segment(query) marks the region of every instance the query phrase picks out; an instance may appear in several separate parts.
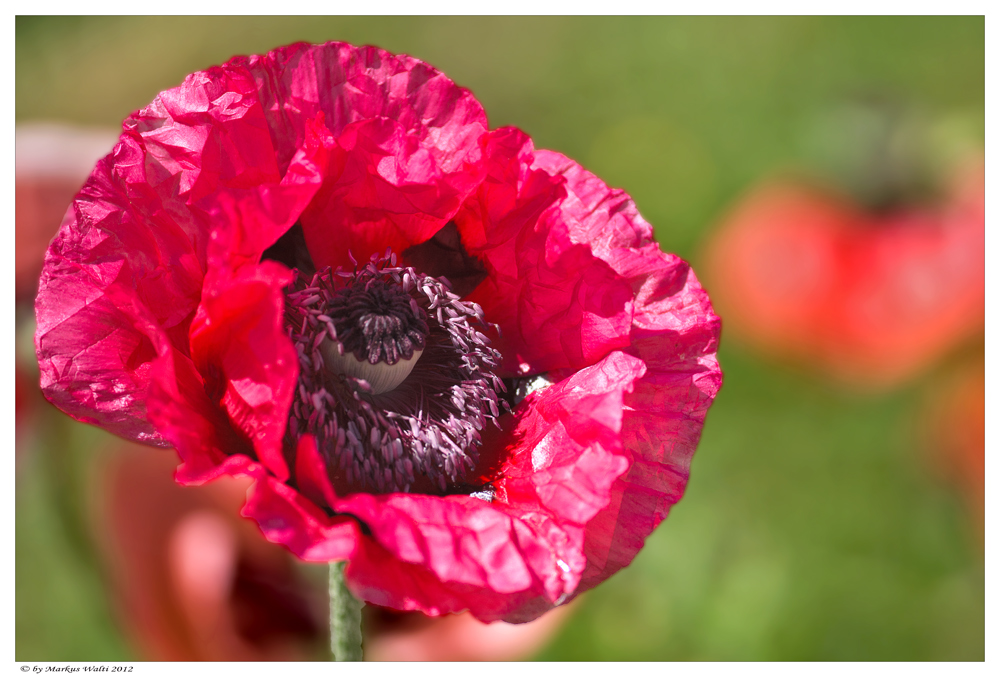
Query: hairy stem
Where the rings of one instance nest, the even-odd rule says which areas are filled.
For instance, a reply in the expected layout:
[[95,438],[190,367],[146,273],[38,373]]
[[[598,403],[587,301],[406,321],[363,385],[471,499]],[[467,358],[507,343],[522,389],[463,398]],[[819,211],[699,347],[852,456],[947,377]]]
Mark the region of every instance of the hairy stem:
[[335,661],[363,661],[361,619],[361,610],[364,603],[355,598],[347,588],[344,573],[346,561],[330,562],[329,588],[330,610],[331,647]]

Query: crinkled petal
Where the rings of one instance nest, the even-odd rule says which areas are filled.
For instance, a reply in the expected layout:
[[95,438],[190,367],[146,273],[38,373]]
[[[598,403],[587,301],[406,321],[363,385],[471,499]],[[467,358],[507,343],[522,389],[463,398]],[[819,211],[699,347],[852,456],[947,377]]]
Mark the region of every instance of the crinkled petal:
[[356,521],[348,517],[330,517],[299,493],[276,479],[269,469],[251,458],[253,448],[240,432],[232,426],[224,412],[210,402],[206,394],[205,385],[191,360],[170,348],[155,362],[153,386],[150,393],[150,418],[176,448],[184,462],[175,475],[181,484],[200,484],[225,475],[253,477],[256,481],[241,514],[258,521],[265,536],[271,541],[284,544],[304,558],[322,561],[351,557],[358,535]]
[[197,243],[172,219],[156,194],[147,186],[142,140],[126,132],[112,153],[99,163],[81,191],[47,253],[36,302],[36,346],[41,372],[41,386],[48,399],[75,418],[97,424],[125,438],[163,446],[167,444],[146,419],[146,391],[149,385],[151,362],[157,356],[148,338],[133,324],[126,307],[143,306],[180,349],[186,350],[186,332],[201,292],[204,256]]
[[[362,538],[346,569],[347,584],[357,596],[377,604],[403,610],[418,610],[433,616],[469,609],[484,622],[501,618],[511,621],[533,619],[554,605],[538,592],[543,587],[538,583],[522,590],[499,593],[494,589],[474,583],[463,583],[441,578],[434,570],[398,559],[394,554],[372,538]],[[516,519],[511,519],[510,530],[518,539],[500,549],[492,548],[496,557],[490,564],[494,567],[508,566],[521,567],[501,558],[514,556],[517,560],[546,557],[545,543],[540,541],[528,525]],[[506,523],[501,518],[491,517],[485,521],[492,528],[490,536],[497,535],[497,525]],[[463,498],[458,500],[483,502],[474,498]],[[483,513],[474,509],[475,516],[482,517]]]
[[639,358],[647,369],[626,398],[621,430],[622,449],[629,461],[629,471],[615,481],[611,502],[587,525],[586,566],[578,592],[591,588],[631,562],[651,532],[683,494],[688,478],[690,462],[699,439],[707,411],[721,385],[721,373],[716,357],[720,323],[689,265],[676,256],[662,253],[652,238],[652,231],[623,191],[612,189],[571,160],[551,151],[537,151],[534,165],[566,178],[567,197],[561,210],[573,242],[590,242],[594,253],[627,279],[636,294],[628,352]]
[[463,199],[475,187],[479,172],[473,166],[452,175],[438,168],[421,139],[408,133],[402,125],[393,120],[381,118],[350,124],[337,140],[338,145],[327,171],[327,179],[302,219],[307,246],[317,266],[353,266],[351,255],[357,261],[366,261],[373,253],[382,253],[388,248],[400,252],[433,236],[457,211]]
[[305,142],[293,158],[280,182],[261,184],[248,189],[234,188],[221,188],[197,202],[197,209],[203,221],[213,225],[207,250],[207,271],[204,285],[207,294],[212,295],[217,284],[224,284],[243,267],[257,264],[265,250],[275,243],[300,217],[320,187],[334,142],[320,113],[315,120],[307,120]]
[[332,142],[320,116],[307,122],[306,144],[294,157],[280,183],[263,184],[252,189],[221,188],[198,203],[214,226],[208,247],[208,267],[201,301],[190,331],[191,354],[215,403],[226,411],[231,421],[253,444],[258,459],[280,479],[287,479],[290,473],[283,452],[283,440],[289,408],[298,377],[298,359],[284,326],[284,287],[292,280],[289,270],[269,260],[257,265],[262,253],[292,225],[319,187],[322,168]]
[[627,346],[632,313],[632,290],[629,284],[584,242],[574,241],[560,209],[566,195],[563,177],[532,167],[533,148],[530,138],[518,130],[509,127],[489,134],[486,142],[487,178],[454,219],[466,250],[484,263],[489,276],[466,298],[481,305],[487,317],[501,328],[496,343],[504,356],[503,371],[508,375],[545,372],[565,368],[577,369],[594,363],[612,350]]
[[299,440],[296,451],[295,462],[295,475],[298,486],[300,492],[315,504],[321,506],[330,506],[336,502],[336,496],[327,471],[326,463],[317,449],[313,435],[305,434]]
[[374,47],[358,48],[341,42],[319,45],[295,44],[261,56],[233,59],[223,68],[245,71],[254,77],[281,166],[288,162],[303,141],[304,122],[323,112],[329,129],[337,140],[339,152],[331,159],[323,189],[302,221],[308,245],[316,266],[352,266],[348,251],[360,262],[390,246],[399,251],[429,238],[450,219],[482,177],[482,152],[478,141],[488,128],[484,111],[469,91],[459,87],[433,67],[405,55],[394,55]]
[[145,159],[149,184],[164,198],[183,204],[195,202],[221,188],[249,188],[262,183],[276,183],[281,177],[267,123],[252,75],[240,69],[216,67],[187,76],[180,86],[160,93],[152,103],[126,120],[123,127],[137,131],[145,140],[147,153]]
[[[187,332],[200,298],[207,263],[206,252],[213,220],[191,205],[207,196],[217,197],[226,191],[246,191],[282,180],[265,118],[251,75],[218,68],[189,76],[180,87],[161,93],[151,105],[126,120],[121,140],[112,153],[96,166],[48,251],[36,304],[38,323],[36,346],[42,371],[42,388],[50,400],[75,418],[97,424],[121,436],[161,446],[167,443],[146,419],[146,401],[154,352],[149,342],[120,312],[121,304],[139,304],[149,309],[179,351],[188,354]],[[318,170],[314,170],[311,190],[318,188]],[[309,158],[325,164],[326,156]],[[293,171],[285,182],[295,184]]]
[[200,483],[224,474],[235,474],[246,469],[245,465],[234,465],[234,461],[250,461],[252,446],[231,424],[223,412],[207,395],[204,381],[191,360],[171,346],[162,346],[164,353],[154,362],[149,396],[149,418],[166,440],[176,448],[183,462],[177,477],[187,483]]
[[268,475],[259,480],[252,486],[246,504],[240,514],[258,522],[265,537],[269,540],[283,545],[306,561],[327,562],[351,558],[354,554],[361,536],[357,521],[351,517],[342,515],[329,516],[296,490]]
[[284,287],[291,281],[291,273],[279,264],[267,261],[258,266],[245,268],[235,278],[208,291],[191,326],[191,354],[200,374],[204,375],[207,390],[213,400],[212,405],[223,409],[236,428],[251,441],[260,461],[282,481],[290,477],[282,446],[290,405],[298,377],[298,356],[284,328]]

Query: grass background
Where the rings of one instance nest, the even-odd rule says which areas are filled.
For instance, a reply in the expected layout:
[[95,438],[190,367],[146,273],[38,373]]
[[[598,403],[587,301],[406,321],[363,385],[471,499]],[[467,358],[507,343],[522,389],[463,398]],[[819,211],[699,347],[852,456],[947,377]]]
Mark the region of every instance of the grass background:
[[[559,150],[632,195],[663,247],[699,264],[699,244],[730,204],[763,176],[812,162],[809,131],[823,115],[857,94],[881,92],[935,116],[984,119],[985,37],[983,17],[750,18],[560,17],[18,17],[16,21],[16,121],[48,120],[110,127],[194,70],[294,41],[342,40],[411,54],[436,66],[477,95],[494,126],[516,125],[532,135],[536,146]],[[930,469],[919,430],[922,403],[943,367],[888,395],[861,396],[837,389],[811,374],[758,358],[724,333],[720,355],[726,382],[707,420],[687,494],[631,566],[583,598],[577,612],[539,658],[547,660],[984,660],[984,573],[982,551],[958,496]],[[80,530],[67,523],[58,503],[79,500],[105,434],[65,420],[58,434],[49,431],[19,453],[16,527],[16,653],[18,660],[126,660],[132,657],[108,608],[99,572],[79,563]],[[59,465],[60,473],[43,472],[46,463]]]

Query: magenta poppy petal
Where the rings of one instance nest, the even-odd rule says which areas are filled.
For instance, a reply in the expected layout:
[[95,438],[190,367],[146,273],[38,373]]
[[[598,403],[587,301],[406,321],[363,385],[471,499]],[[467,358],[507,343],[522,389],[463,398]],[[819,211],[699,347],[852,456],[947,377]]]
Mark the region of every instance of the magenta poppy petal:
[[280,479],[288,479],[289,473],[282,446],[290,403],[298,375],[297,354],[284,329],[284,287],[292,279],[289,271],[279,264],[266,261],[257,267],[245,267],[232,281],[220,283],[207,292],[191,327],[191,354],[199,372],[206,377],[206,389],[226,412],[235,427],[250,440],[260,461]]
[[304,147],[295,155],[280,183],[264,183],[251,189],[221,188],[199,202],[199,208],[205,210],[207,221],[214,224],[208,248],[208,267],[201,304],[191,327],[191,354],[207,384],[238,430],[250,439],[261,462],[283,480],[289,475],[283,451],[283,438],[292,394],[297,378],[297,356],[284,328],[284,288],[292,278],[285,268],[268,260],[256,266],[264,250],[271,245],[295,222],[318,188],[322,177],[321,170],[332,144],[320,113],[316,120],[308,120]]
[[[443,581],[430,569],[401,561],[373,539],[360,539],[346,570],[347,585],[357,597],[382,605],[402,610],[418,610],[433,616],[469,609],[478,610],[477,616],[483,620],[501,618],[513,621],[536,617],[552,606],[538,592],[539,586],[501,595],[486,587]],[[515,521],[515,531],[526,536],[530,546],[531,535],[527,526]]]
[[127,309],[132,306],[148,309],[177,346],[186,348],[187,327],[201,293],[202,265],[197,246],[166,212],[159,198],[146,186],[142,142],[127,132],[110,155],[100,162],[80,192],[47,253],[36,301],[37,328],[36,341],[43,391],[52,402],[77,419],[92,422],[126,438],[162,446],[168,444],[146,419],[146,397],[151,363],[157,354],[143,332],[134,326]]
[[164,353],[153,363],[152,380],[149,396],[149,418],[166,440],[176,448],[184,464],[178,474],[184,476],[187,483],[199,483],[217,475],[217,468],[233,459],[247,459],[252,450],[248,442],[234,430],[224,414],[207,396],[204,382],[191,360],[171,346],[164,346]]
[[222,68],[245,69],[254,77],[281,166],[289,161],[302,142],[305,120],[314,118],[320,110],[325,114],[327,127],[337,138],[350,123],[378,118],[394,120],[426,142],[425,146],[437,162],[448,171],[458,170],[467,159],[456,148],[472,153],[486,127],[485,112],[469,90],[457,86],[437,69],[412,57],[393,54],[372,46],[357,47],[344,43],[331,42],[317,45],[298,43],[280,48],[261,56],[235,57]]
[[590,242],[593,250],[636,289],[630,351],[642,360],[648,369],[625,400],[622,433],[623,448],[631,463],[627,473],[615,481],[613,501],[588,525],[587,566],[580,591],[592,587],[632,561],[646,539],[684,493],[691,461],[708,409],[721,385],[721,373],[715,356],[721,323],[690,267],[678,257],[660,252],[652,237],[652,231],[623,191],[612,189],[571,160],[551,151],[539,151],[535,156],[536,165],[566,178],[567,195],[564,212],[573,241]]
[[265,183],[249,188],[221,188],[199,201],[197,207],[203,221],[213,225],[207,252],[208,268],[205,284],[210,294],[215,284],[232,276],[243,266],[256,264],[265,250],[276,242],[299,218],[320,187],[328,159],[334,143],[323,123],[323,113],[314,120],[307,120],[304,145],[293,158],[280,182]]
[[[703,378],[672,374],[666,376],[650,371],[636,386],[635,391],[626,398],[627,414],[623,417],[622,443],[631,462],[628,472],[616,480],[612,489],[612,501],[588,525],[588,537],[586,546],[587,568],[581,577],[580,592],[592,588],[632,561],[644,544],[645,540],[667,515],[671,507],[682,497],[688,481],[690,462],[697,444],[707,408],[722,381],[716,369],[706,371]],[[686,408],[691,410],[685,413],[676,413]]]
[[228,414],[231,421],[252,443],[260,461],[282,479],[289,477],[282,446],[289,406],[297,377],[297,357],[284,329],[284,288],[292,277],[281,265],[267,261],[255,266],[262,253],[292,225],[316,191],[321,180],[320,167],[325,161],[331,142],[320,117],[307,123],[306,145],[294,157],[280,183],[259,185],[251,189],[219,189],[198,203],[214,226],[208,247],[208,267],[202,301],[190,330],[191,354],[209,390]]
[[316,446],[315,440],[312,435],[307,434],[300,438],[296,449],[295,464],[295,476],[297,480],[300,492],[318,506],[332,506],[336,501],[336,496],[328,475],[326,465]]
[[623,275],[627,272],[613,265],[616,258],[613,252],[623,248],[634,249],[654,244],[652,227],[642,218],[628,194],[623,190],[610,188],[600,179],[572,160],[556,152],[542,149],[534,151],[529,160],[533,169],[543,171],[553,178],[560,177],[564,180],[565,196],[561,204],[561,212],[567,224],[573,243],[589,243],[596,255],[610,264]]
[[[190,202],[225,189],[244,190],[261,183],[280,181],[263,111],[253,96],[253,79],[216,70],[191,76],[179,87],[163,93],[149,106],[124,122],[125,131],[112,154],[96,167],[51,246],[36,302],[38,321],[37,348],[42,369],[42,387],[49,399],[78,419],[96,423],[124,437],[162,446],[166,444],[146,419],[146,401],[153,350],[140,331],[134,330],[113,303],[102,301],[114,293],[149,308],[180,350],[187,352],[186,334],[202,291],[209,223],[190,209]],[[301,159],[299,165],[326,161],[325,153],[314,151]],[[307,184],[294,171],[286,174],[285,184]],[[313,180],[312,193],[318,186],[318,169],[312,169]]]
[[327,180],[301,219],[307,244],[316,266],[353,266],[351,256],[357,261],[367,261],[373,253],[383,253],[388,248],[400,252],[433,236],[456,212],[467,194],[475,187],[479,176],[474,167],[459,165],[459,172],[447,172],[437,165],[437,161],[420,138],[410,135],[400,123],[386,118],[351,123],[337,139],[338,146],[327,170]]
[[484,263],[489,276],[466,298],[481,305],[486,315],[501,328],[497,344],[504,356],[503,369],[508,374],[538,373],[563,368],[577,369],[593,363],[611,351],[627,346],[632,310],[632,288],[585,243],[574,242],[559,208],[566,194],[562,178],[530,167],[534,150],[530,139],[517,129],[505,128],[490,134],[486,143],[488,177],[455,218],[465,248]]
[[281,178],[263,109],[257,96],[254,79],[247,73],[236,69],[215,68],[189,75],[180,86],[163,92],[147,107],[137,112],[125,122],[125,128],[141,133],[146,146],[146,162],[150,186],[164,197],[181,197],[185,202],[193,203],[221,188],[248,188],[263,183],[275,183]]
[[572,541],[559,529],[541,529],[517,512],[474,498],[394,494],[384,498],[359,493],[338,504],[337,509],[356,514],[373,533],[373,539],[366,539],[348,570],[348,580],[363,599],[400,609],[420,609],[433,615],[469,610],[483,621],[508,618],[530,602],[548,598],[547,608],[553,607],[566,586],[549,543]]
[[482,153],[478,140],[487,129],[486,114],[474,97],[431,66],[405,55],[394,55],[373,47],[358,48],[341,43],[318,45],[295,44],[261,56],[234,59],[223,68],[248,71],[256,81],[280,165],[289,162],[295,150],[302,145],[305,122],[322,113],[340,151],[331,161],[328,179],[302,222],[310,251],[317,266],[352,266],[348,251],[360,262],[392,245],[396,251],[429,238],[448,221],[481,179]]
[[270,475],[253,484],[241,514],[258,522],[265,537],[270,541],[284,545],[305,560],[322,562],[352,558],[361,536],[357,524],[353,518],[345,516],[330,517],[314,504],[290,487]]

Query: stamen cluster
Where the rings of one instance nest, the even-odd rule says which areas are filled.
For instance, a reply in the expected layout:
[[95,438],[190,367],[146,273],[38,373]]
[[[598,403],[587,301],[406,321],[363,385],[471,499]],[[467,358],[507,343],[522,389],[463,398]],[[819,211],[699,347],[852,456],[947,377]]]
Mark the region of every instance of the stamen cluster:
[[[493,373],[502,358],[482,332],[488,328],[478,305],[460,301],[446,282],[397,265],[395,256],[388,253],[353,271],[323,269],[310,278],[297,273],[286,294],[286,325],[299,357],[300,376],[287,431],[293,442],[306,433],[314,436],[335,486],[342,490],[408,491],[417,484],[442,492],[463,480],[476,465],[483,426],[499,417],[501,407],[507,408],[502,381]],[[396,331],[349,332],[350,347],[367,358],[377,352],[387,361],[393,350],[407,360],[405,339],[419,318],[426,318],[423,352],[409,376],[391,391],[376,394],[364,379],[332,371],[324,358],[323,342],[340,340],[348,325],[332,317],[351,315],[362,321],[373,303],[389,300],[380,316],[399,319],[382,325]],[[357,343],[359,338],[381,342],[374,347]],[[396,312],[404,305],[411,314],[406,318]]]
[[343,288],[330,300],[326,313],[332,320],[335,331],[334,337],[343,345],[344,350],[353,353],[358,360],[366,360],[373,365],[381,361],[391,366],[401,359],[406,360],[411,359],[415,350],[423,350],[428,329],[425,313],[418,305],[416,299],[403,290],[401,285],[376,277],[365,280],[357,279],[349,286]]

